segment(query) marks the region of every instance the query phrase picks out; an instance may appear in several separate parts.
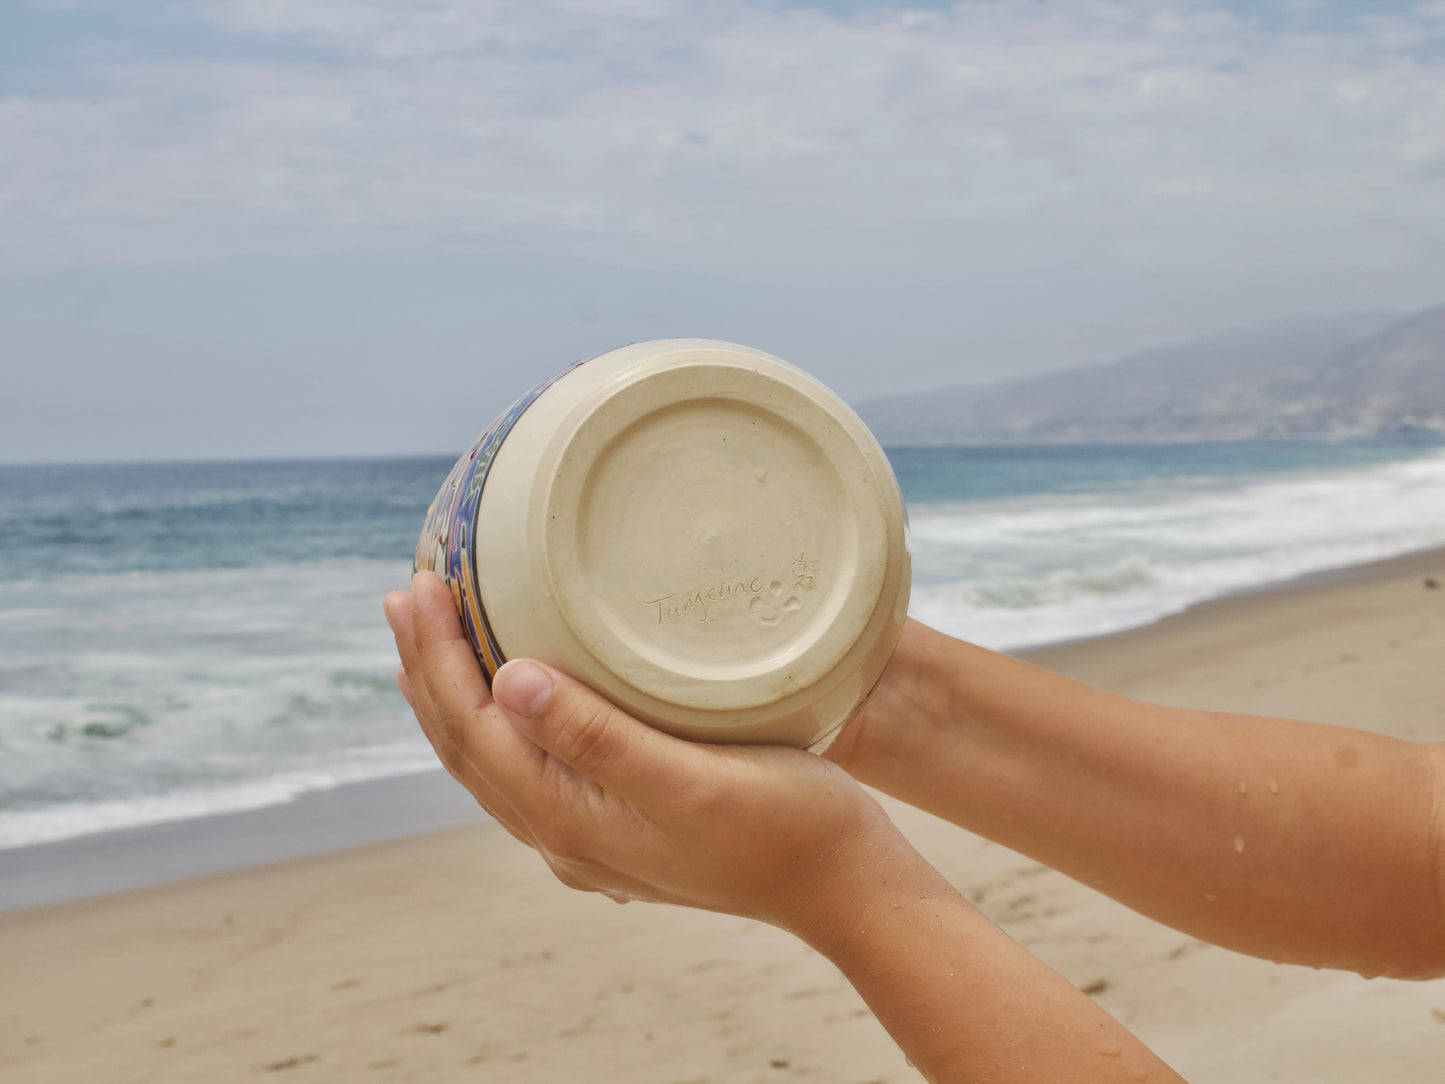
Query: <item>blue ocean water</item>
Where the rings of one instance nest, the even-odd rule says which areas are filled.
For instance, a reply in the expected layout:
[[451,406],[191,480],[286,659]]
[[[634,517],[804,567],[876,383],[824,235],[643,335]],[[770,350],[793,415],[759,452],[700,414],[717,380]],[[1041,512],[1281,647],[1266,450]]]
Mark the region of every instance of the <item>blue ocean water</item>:
[[[383,593],[406,582],[421,516],[452,461],[432,458],[350,461],[0,467],[0,848],[129,826],[283,802],[305,791],[430,768],[435,761],[393,684],[395,653],[379,609]],[[1270,443],[1010,448],[901,448],[888,451],[909,506],[915,569],[912,612],[927,622],[990,647],[1013,648],[1138,626],[1202,599],[1316,570],[1445,544],[1445,448],[1415,443],[1377,441],[1345,444]]]

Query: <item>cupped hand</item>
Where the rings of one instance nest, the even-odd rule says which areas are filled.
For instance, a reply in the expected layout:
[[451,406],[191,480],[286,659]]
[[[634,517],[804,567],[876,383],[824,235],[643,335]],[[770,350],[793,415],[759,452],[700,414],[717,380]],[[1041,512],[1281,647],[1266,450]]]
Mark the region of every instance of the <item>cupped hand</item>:
[[650,728],[559,671],[529,660],[513,660],[499,669],[490,691],[456,614],[450,591],[435,573],[418,573],[409,591],[392,592],[384,604],[402,660],[398,682],[444,765],[513,836],[536,849],[564,884],[618,899],[643,899],[688,905],[762,919],[811,939],[824,933],[819,927],[856,921],[866,909],[870,885],[912,874],[922,862],[875,801],[845,771],[825,760],[791,748],[707,745],[685,741]]
[[[940,655],[943,642],[949,639],[910,617],[884,670],[861,707],[830,742],[822,756],[871,786],[879,786],[888,770],[916,771],[922,765],[913,759],[899,763],[898,750],[939,720],[953,720],[957,715],[957,706],[948,700],[948,687],[938,676],[950,668]],[[926,741],[921,748],[909,748],[909,753],[927,763]]]

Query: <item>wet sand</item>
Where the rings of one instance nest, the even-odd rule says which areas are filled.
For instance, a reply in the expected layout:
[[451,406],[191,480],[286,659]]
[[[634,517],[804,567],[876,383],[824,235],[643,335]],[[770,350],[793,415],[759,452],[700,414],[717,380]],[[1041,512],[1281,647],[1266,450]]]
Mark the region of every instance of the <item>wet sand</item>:
[[[744,920],[639,904],[626,907],[562,889],[536,858],[489,824],[484,823],[0,916],[0,1080],[60,1084],[83,1081],[622,1081],[725,1084],[803,1078],[845,1084],[920,1079],[832,966],[780,932]],[[1445,982],[1401,983],[1271,964],[1212,948],[1143,918],[1034,862],[893,802],[888,806],[925,854],[1006,930],[1095,997],[1192,1081],[1437,1082],[1445,1061]],[[1415,740],[1445,740],[1445,552],[1430,553],[1202,605],[1146,629],[1034,653],[1042,665],[1146,700],[1283,715],[1368,728]],[[226,862],[224,840],[197,822],[109,847],[111,864],[139,883],[156,878],[156,854],[173,856],[162,876],[197,871],[187,853]],[[382,821],[393,834],[407,827],[406,798],[389,810],[377,788],[334,796],[329,818],[363,838]],[[76,887],[85,859],[57,844],[48,856],[30,853],[28,870],[49,870],[51,900],[91,889]],[[275,857],[266,840],[299,846],[301,803],[291,814],[229,830],[259,841],[248,854]],[[416,796],[427,815],[468,817],[463,805]],[[315,832],[301,851],[349,842],[339,830]],[[419,788],[452,786],[437,775],[413,777]]]
[[476,823],[479,810],[474,800],[438,767],[431,771],[353,784],[302,795],[286,804],[75,837],[55,842],[0,851],[0,913],[184,880]]

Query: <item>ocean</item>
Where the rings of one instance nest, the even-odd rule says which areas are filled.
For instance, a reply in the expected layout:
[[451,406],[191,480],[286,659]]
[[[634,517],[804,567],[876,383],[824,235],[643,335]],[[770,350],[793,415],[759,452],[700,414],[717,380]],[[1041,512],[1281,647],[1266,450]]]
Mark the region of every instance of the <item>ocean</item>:
[[[0,849],[286,802],[305,793],[433,768],[436,762],[394,686],[395,652],[379,607],[385,591],[405,584],[421,516],[452,462],[445,457],[390,460],[0,467]],[[909,510],[914,576],[912,614],[933,625],[993,648],[1012,649],[1137,627],[1201,600],[1315,571],[1445,545],[1445,448],[1413,441],[889,449]]]

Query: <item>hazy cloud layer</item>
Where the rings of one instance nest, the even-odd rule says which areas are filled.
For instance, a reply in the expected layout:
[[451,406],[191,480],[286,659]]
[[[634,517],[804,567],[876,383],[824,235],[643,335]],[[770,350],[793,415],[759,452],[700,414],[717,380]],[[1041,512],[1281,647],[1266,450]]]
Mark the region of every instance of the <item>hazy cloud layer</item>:
[[1445,2],[1030,0],[819,0],[307,0],[20,0],[0,8],[0,358],[9,370],[0,404],[0,460],[455,450],[522,389],[571,360],[629,340],[684,334],[739,339],[797,361],[852,399],[1056,368],[1288,313],[1419,308],[1445,299]]
[[1445,12],[1437,0],[1392,15],[1269,24],[1210,4],[976,2],[920,12],[888,7],[844,15],[809,7],[643,0],[544,2],[214,0],[187,12],[251,43],[247,60],[200,55],[92,57],[81,91],[0,99],[0,257],[12,265],[179,261],[384,244],[518,243],[638,261],[780,262],[788,267],[823,265],[863,245],[871,259],[908,264],[956,263],[963,245],[1009,263],[1056,259],[1071,246],[1106,246],[1109,259],[1127,264],[1229,259],[1243,246],[1253,259],[1398,261],[1401,247],[1445,243]]

